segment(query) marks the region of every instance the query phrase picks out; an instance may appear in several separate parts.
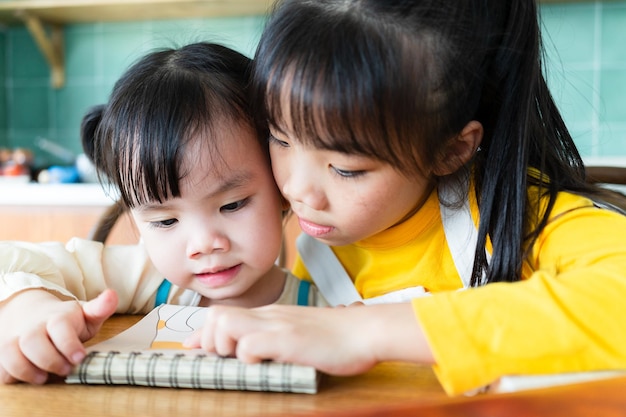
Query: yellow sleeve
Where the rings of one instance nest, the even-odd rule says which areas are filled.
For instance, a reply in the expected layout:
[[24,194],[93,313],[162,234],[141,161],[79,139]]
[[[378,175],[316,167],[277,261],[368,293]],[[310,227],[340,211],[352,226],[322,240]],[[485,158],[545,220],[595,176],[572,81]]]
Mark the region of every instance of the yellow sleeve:
[[530,262],[530,272],[522,281],[514,283],[497,283],[465,291],[440,293],[413,301],[414,311],[427,337],[436,361],[435,371],[448,394],[457,394],[486,385],[505,375],[520,374],[537,374],[626,368],[626,321],[624,317],[626,298],[626,218],[615,213],[590,207],[562,211],[546,227],[534,246]]
[[49,291],[64,299],[90,300],[107,288],[115,289],[119,298],[117,313],[134,313],[145,312],[154,306],[151,303],[163,278],[155,269],[149,259],[142,245],[118,246],[105,246],[97,242],[75,238],[71,240],[65,245],[59,242],[35,243],[11,241],[0,242],[0,302],[21,291],[37,288]]

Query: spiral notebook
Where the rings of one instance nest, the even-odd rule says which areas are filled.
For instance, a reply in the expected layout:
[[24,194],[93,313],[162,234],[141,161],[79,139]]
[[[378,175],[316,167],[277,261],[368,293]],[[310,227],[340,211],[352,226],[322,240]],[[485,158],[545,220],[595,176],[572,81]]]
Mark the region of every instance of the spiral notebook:
[[234,358],[225,358],[197,349],[187,349],[181,344],[192,332],[201,327],[205,316],[205,308],[164,304],[156,308],[130,328],[114,337],[89,347],[87,356],[64,381],[71,384],[137,385],[159,387],[288,392],[313,394],[317,392],[320,374],[315,368],[271,361],[254,364],[246,364]]

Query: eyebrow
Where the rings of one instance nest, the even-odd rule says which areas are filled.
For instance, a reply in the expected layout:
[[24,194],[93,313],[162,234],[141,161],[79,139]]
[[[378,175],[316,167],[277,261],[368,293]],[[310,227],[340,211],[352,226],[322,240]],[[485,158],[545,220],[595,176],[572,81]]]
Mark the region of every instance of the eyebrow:
[[[218,188],[202,196],[202,199],[210,199],[217,195],[242,187],[251,181],[253,175],[247,170],[245,171],[238,171],[235,173],[229,173],[228,177],[220,179]],[[170,199],[168,199],[161,203],[151,203],[139,206],[134,209],[140,212],[146,212],[154,210],[162,210]]]
[[247,171],[238,171],[221,180],[218,188],[215,190],[203,196],[203,198],[210,198],[214,196],[234,189],[239,188],[244,186],[252,180],[253,176],[250,172],[246,170]]

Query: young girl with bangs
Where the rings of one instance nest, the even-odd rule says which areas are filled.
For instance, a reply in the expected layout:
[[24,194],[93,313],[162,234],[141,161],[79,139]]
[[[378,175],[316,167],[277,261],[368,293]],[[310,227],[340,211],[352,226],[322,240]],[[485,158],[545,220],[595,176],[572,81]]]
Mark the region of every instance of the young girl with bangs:
[[254,123],[249,104],[250,59],[228,48],[213,43],[195,43],[176,49],[165,49],[148,54],[127,70],[116,84],[107,105],[95,107],[85,116],[82,127],[83,143],[99,171],[110,183],[132,215],[141,237],[141,244],[128,246],[104,246],[98,242],[75,238],[66,244],[54,243],[0,242],[0,383],[44,383],[51,374],[64,376],[86,355],[82,342],[91,338],[112,313],[146,313],[160,303],[208,306],[216,304],[230,304],[252,307],[274,302],[326,305],[315,289],[275,264],[281,248],[283,212],[287,207],[274,182],[269,163],[266,125]]
[[414,0],[282,0],[275,5],[256,52],[253,75],[260,118],[269,122],[271,163],[275,178],[305,234],[299,240],[300,255],[293,273],[314,282],[332,305],[361,305],[339,309],[312,309],[275,305],[252,309],[219,306],[210,309],[206,330],[187,342],[224,355],[234,355],[248,362],[273,359],[311,365],[334,375],[362,373],[380,361],[396,360],[432,364],[447,393],[458,394],[483,387],[506,375],[529,375],[626,369],[626,321],[621,320],[626,290],[626,217],[604,204],[605,192],[586,183],[583,163],[544,79],[536,0]]

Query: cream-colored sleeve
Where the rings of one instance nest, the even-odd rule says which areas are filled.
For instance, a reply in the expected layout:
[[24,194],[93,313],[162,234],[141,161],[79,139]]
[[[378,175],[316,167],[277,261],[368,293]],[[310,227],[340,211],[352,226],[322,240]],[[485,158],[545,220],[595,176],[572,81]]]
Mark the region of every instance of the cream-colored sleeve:
[[39,288],[52,292],[64,299],[90,300],[107,288],[115,289],[119,297],[117,313],[136,313],[149,311],[152,307],[156,292],[163,278],[155,269],[141,244],[125,246],[105,246],[100,243],[88,240],[74,238],[65,245],[59,242],[34,243],[13,241],[0,242],[0,302],[19,292],[28,289]]
[[626,368],[626,321],[624,317],[626,298],[626,217],[608,211],[587,207],[564,212],[549,223],[534,246],[529,273],[522,282],[510,283],[497,283],[466,291],[441,293],[413,301],[414,311],[425,333],[436,360],[435,371],[448,394],[459,394],[491,383],[505,375],[554,373]]

